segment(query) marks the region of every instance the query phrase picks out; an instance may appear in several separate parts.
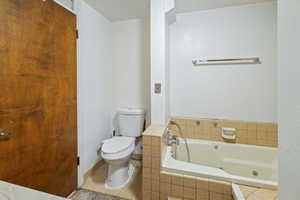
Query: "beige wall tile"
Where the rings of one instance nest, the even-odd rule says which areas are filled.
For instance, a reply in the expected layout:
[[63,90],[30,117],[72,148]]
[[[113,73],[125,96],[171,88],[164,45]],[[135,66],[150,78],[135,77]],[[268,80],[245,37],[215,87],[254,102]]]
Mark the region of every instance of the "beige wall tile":
[[159,194],[160,196],[160,200],[168,200],[168,194],[161,193]]
[[266,132],[268,128],[268,124],[266,123],[257,123],[257,130],[259,131]]
[[160,182],[160,193],[166,194],[170,195],[171,193],[171,184],[163,182]]
[[159,157],[152,157],[151,164],[152,168],[160,169],[161,165],[161,158]]
[[195,178],[190,176],[184,175],[184,187],[185,187],[194,188],[192,189],[196,188],[196,179]]
[[172,175],[171,180],[171,184],[174,185],[178,185],[183,186],[183,175],[178,175],[180,174],[176,175]]
[[209,132],[210,132],[208,127],[207,129],[201,128],[196,128],[195,135],[194,139],[195,138],[196,139],[209,140],[210,138]]
[[164,132],[167,127],[167,126],[156,125],[152,125],[150,126],[146,129],[147,130],[143,132],[143,136],[144,135],[159,136],[160,137],[162,136]]
[[267,131],[275,131],[276,127],[277,126],[273,123],[265,123],[265,124]]
[[278,141],[276,140],[271,140],[269,144],[270,147],[278,147]]
[[257,145],[262,146],[267,146],[267,141],[266,140],[262,140],[258,139],[257,142],[256,146]]
[[193,188],[184,187],[183,197],[189,199],[193,200],[196,199],[196,190],[197,189]]
[[159,200],[160,196],[159,198],[159,193],[157,192],[152,192],[151,199],[152,200]]
[[143,138],[143,145],[149,145],[150,147],[151,143],[151,136],[147,135],[144,135]]
[[209,181],[209,191],[218,193],[222,193],[223,195],[224,191],[224,182],[219,181],[211,179]]
[[143,177],[143,191],[151,191],[151,186],[152,182],[151,184],[151,180],[152,179],[148,178]]
[[248,130],[250,129],[247,130],[248,134],[247,132],[248,139],[257,139],[257,134],[256,130],[252,129]]
[[151,146],[145,145],[143,145],[143,156],[147,157],[151,157],[152,152],[151,151]]
[[209,189],[209,180],[204,178],[197,178],[196,186],[198,189],[207,190]]
[[269,190],[260,189],[258,190],[252,194],[251,193],[247,199],[248,200],[262,200],[260,199],[267,200],[273,200],[278,199],[278,196],[277,191],[273,191]]
[[184,189],[183,191],[183,186],[173,185],[171,185],[171,196],[179,198],[182,198],[183,197],[183,193]]
[[257,134],[257,139],[260,140],[267,140],[268,139],[268,135],[267,131],[258,131]]
[[[208,140],[217,141],[223,141],[219,130],[217,134],[216,128],[226,127],[230,127],[235,128],[242,133],[246,133],[247,131],[247,136],[244,135],[240,137],[235,141],[236,143],[256,145],[270,146],[274,146],[277,144],[273,141],[268,143],[267,141],[270,137],[274,138],[274,137],[278,140],[277,128],[277,124],[271,123],[250,122],[227,120],[221,120],[201,119],[179,118],[174,117],[183,127],[184,125],[183,131],[183,135],[188,138]],[[270,132],[271,135],[265,135],[264,132]],[[197,125],[197,121],[201,123]],[[227,140],[223,142],[228,142]]]
[[159,193],[160,189],[160,185],[159,180],[156,180],[152,179],[151,182],[151,188],[152,192],[156,192]]
[[194,119],[187,119],[185,125],[186,123],[186,126],[192,127],[196,127],[197,123],[195,122],[198,120]]
[[223,127],[228,128],[236,128],[236,125],[234,121],[228,120],[220,120],[219,124],[220,122],[220,125],[218,126],[225,128]]
[[151,171],[151,179],[154,180],[152,179],[156,180],[159,180],[160,174],[160,169],[152,168]]
[[211,192],[210,193],[210,200],[223,200],[224,195],[219,193]]
[[196,192],[196,199],[199,200],[209,200],[209,191],[207,190],[200,189],[198,188]]
[[226,200],[234,200],[234,199],[232,195],[224,195],[223,199]]
[[181,126],[185,126],[186,124],[186,119],[182,118],[175,118],[175,121]]
[[247,130],[248,128],[248,123],[246,122],[240,121],[236,121],[235,123],[235,127],[233,127],[239,130]]
[[155,146],[160,146],[161,144],[161,137],[156,136],[152,136],[151,143],[152,143],[152,147],[154,146],[157,147]]
[[248,134],[247,130],[237,130],[237,136],[236,143],[245,144],[249,143],[248,142]]
[[143,170],[143,178],[151,178],[152,177],[151,174],[151,168],[143,167],[142,172]]
[[276,135],[278,134],[274,131],[267,131],[267,138],[271,140],[276,140],[274,139],[278,137]]
[[162,182],[171,184],[171,175],[167,173],[160,173],[160,181]]
[[255,130],[256,132],[257,128],[257,123],[255,122],[248,122],[247,125],[247,129],[250,130]]
[[142,162],[143,166],[143,167],[150,168],[151,166],[151,156],[145,156],[144,154]]
[[230,183],[224,182],[223,188],[224,194],[229,195],[233,194],[232,193],[232,184]]
[[221,132],[220,128],[210,128],[210,140],[217,141],[222,141]]
[[247,144],[253,145],[257,145],[257,139],[248,138],[248,143]]
[[154,146],[152,149],[151,154],[152,152],[151,156],[154,157],[161,157],[161,145],[157,146]]
[[197,126],[196,128],[195,126],[194,133],[195,138],[198,138],[202,133],[203,135],[204,130],[205,129],[201,126]]
[[152,192],[150,191],[143,191],[143,200],[151,200],[152,198]]

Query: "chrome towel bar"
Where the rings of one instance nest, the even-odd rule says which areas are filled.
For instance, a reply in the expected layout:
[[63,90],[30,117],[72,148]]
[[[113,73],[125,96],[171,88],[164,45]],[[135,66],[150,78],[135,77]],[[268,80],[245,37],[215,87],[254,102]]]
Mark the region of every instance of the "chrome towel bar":
[[231,64],[261,64],[261,62],[259,57],[256,57],[252,58],[238,58],[220,59],[206,59],[196,60],[192,60],[192,62],[195,66],[200,65],[214,65]]

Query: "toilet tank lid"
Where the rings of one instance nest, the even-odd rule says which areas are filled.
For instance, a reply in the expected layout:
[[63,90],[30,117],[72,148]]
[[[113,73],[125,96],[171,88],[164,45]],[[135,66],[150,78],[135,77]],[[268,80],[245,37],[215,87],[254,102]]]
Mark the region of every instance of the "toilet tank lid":
[[118,110],[119,114],[130,115],[144,115],[145,113],[146,112],[142,109],[128,108],[123,108]]

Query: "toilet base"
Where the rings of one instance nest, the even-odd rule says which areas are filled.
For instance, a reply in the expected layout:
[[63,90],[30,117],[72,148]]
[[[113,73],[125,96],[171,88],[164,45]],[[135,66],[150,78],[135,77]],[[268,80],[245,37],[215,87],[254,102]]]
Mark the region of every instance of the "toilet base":
[[131,163],[125,162],[127,163],[122,163],[119,165],[113,165],[109,164],[108,170],[108,174],[107,178],[105,182],[105,187],[111,189],[118,189],[124,187],[130,180],[134,172],[134,167]]

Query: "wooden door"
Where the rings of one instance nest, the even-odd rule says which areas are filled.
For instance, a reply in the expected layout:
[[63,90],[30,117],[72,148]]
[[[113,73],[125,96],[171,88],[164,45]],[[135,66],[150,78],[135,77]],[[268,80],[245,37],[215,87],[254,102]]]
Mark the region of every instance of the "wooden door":
[[77,187],[77,164],[76,85],[76,16],[50,0],[45,1],[41,0],[0,0],[0,127],[6,131],[15,133],[15,135],[7,136],[0,136],[0,179],[5,181],[61,196],[67,196]]

